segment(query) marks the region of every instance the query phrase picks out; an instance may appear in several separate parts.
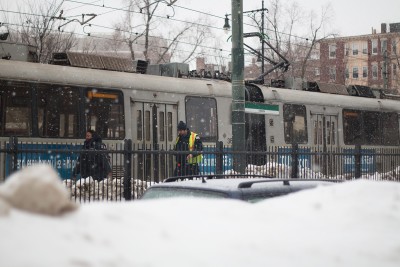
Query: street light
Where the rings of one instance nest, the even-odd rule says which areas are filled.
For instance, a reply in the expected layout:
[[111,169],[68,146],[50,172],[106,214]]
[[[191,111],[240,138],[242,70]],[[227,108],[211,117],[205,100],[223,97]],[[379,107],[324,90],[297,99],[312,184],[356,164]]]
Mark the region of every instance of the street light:
[[[260,12],[261,10],[261,20],[262,18],[261,25],[261,35],[259,35],[261,43],[261,56],[259,52],[257,54],[257,62],[261,62],[261,70],[262,84],[264,81],[263,75],[265,71],[264,68],[264,57],[265,59],[264,52],[265,49],[264,44],[264,11],[268,11],[268,9],[264,8],[264,0],[262,0],[262,7],[261,9],[246,11],[242,14]],[[225,22],[223,28],[225,32],[228,32],[230,28],[228,14],[226,14],[225,17]],[[245,37],[255,36],[252,34],[248,34],[248,36],[245,33],[244,37]]]
[[229,29],[230,31],[230,27],[228,15],[227,13],[225,16],[225,22],[223,28],[226,34],[227,32],[228,34]]
[[7,39],[9,35],[9,31],[7,27],[2,23],[0,23],[0,40],[5,40]]

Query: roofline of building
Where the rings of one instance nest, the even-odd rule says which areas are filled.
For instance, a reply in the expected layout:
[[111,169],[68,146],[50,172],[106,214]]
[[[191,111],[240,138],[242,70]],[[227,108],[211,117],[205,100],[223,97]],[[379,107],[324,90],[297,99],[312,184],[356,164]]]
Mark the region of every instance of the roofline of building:
[[321,43],[327,42],[325,43],[333,42],[349,40],[360,39],[371,39],[371,37],[375,37],[390,36],[396,36],[396,35],[400,37],[400,32],[389,32],[385,33],[380,33],[368,34],[353,36],[338,37],[328,38],[322,39],[318,41]]

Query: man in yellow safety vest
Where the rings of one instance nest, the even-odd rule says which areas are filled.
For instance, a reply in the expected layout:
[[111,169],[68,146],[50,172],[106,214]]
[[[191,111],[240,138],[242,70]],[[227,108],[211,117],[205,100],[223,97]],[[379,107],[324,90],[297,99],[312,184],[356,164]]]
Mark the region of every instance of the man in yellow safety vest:
[[202,151],[203,147],[202,142],[198,134],[190,131],[187,126],[183,121],[180,121],[178,125],[178,136],[176,140],[175,149],[177,151],[184,151],[188,153],[176,154],[176,167],[174,173],[175,176],[182,176],[199,175],[199,164],[202,159],[202,154],[193,154],[189,152],[193,152]]

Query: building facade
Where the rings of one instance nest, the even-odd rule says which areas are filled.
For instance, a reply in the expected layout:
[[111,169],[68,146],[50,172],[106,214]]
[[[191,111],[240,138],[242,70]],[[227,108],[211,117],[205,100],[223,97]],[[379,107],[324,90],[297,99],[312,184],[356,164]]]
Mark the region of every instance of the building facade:
[[362,85],[374,88],[385,89],[399,93],[400,91],[400,77],[399,73],[400,61],[400,22],[393,24],[389,24],[389,31],[387,31],[387,24],[381,24],[381,33],[378,33],[373,29],[371,34],[367,35],[326,39],[320,41],[320,81],[348,85]]

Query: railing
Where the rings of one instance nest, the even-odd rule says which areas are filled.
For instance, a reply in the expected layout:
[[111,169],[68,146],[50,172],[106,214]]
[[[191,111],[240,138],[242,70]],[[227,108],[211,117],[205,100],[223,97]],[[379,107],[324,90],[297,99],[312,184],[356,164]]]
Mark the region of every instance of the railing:
[[[126,140],[111,150],[82,150],[81,145],[71,144],[21,143],[16,137],[12,137],[0,150],[0,158],[2,162],[0,181],[4,181],[8,175],[21,168],[38,163],[44,163],[51,164],[58,172],[73,199],[79,202],[101,200],[130,200],[139,198],[148,187],[165,179],[174,176],[177,158],[183,156],[186,152],[174,151],[172,147],[154,146],[134,146],[131,140]],[[400,181],[400,148],[367,148],[359,146],[333,149],[294,145],[282,147],[269,147],[261,151],[234,151],[229,147],[224,147],[221,141],[214,146],[204,147],[202,152],[203,158],[199,166],[199,173],[204,176],[219,175],[254,177],[264,176],[265,177],[322,179],[351,179],[364,178],[378,180],[385,180]],[[76,173],[78,158],[84,154],[92,160],[94,173],[86,172],[88,177],[82,177]],[[111,174],[95,175],[101,166],[96,159],[108,160],[112,168]],[[245,157],[247,164],[244,174],[236,173],[235,168],[235,162],[240,157]],[[178,175],[188,175],[184,171]],[[79,173],[85,173],[80,169]]]

